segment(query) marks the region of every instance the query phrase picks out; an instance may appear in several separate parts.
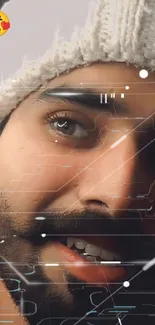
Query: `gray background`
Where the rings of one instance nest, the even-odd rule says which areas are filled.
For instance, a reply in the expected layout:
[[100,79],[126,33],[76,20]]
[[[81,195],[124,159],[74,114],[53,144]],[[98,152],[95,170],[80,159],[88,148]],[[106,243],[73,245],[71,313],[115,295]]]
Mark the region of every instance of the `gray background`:
[[54,32],[59,24],[61,28],[61,35],[65,37],[66,40],[69,40],[73,29],[74,25],[83,25],[86,19],[90,0],[10,0],[10,2],[5,4],[2,9],[9,17],[11,25],[10,29],[7,33],[0,37],[0,78],[4,80],[12,75],[21,67],[24,58],[27,60],[34,60],[41,55],[48,49],[51,48]]

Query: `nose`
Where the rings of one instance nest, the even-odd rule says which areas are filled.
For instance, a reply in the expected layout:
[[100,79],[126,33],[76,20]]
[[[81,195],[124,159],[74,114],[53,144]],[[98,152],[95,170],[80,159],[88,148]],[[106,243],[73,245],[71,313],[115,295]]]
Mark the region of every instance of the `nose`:
[[131,185],[132,181],[134,166],[134,147],[129,139],[122,144],[115,148],[113,148],[103,152],[102,150],[93,153],[89,153],[87,157],[87,163],[89,160],[89,165],[84,167],[83,172],[79,175],[78,190],[78,198],[83,207],[86,208],[105,209],[105,206],[110,212],[114,213],[126,208],[131,189]]

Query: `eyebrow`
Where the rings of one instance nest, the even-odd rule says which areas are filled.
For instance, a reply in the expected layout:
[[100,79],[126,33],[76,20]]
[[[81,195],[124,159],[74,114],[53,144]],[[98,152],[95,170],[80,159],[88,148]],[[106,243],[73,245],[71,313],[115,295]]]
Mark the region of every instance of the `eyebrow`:
[[90,109],[94,111],[97,110],[101,112],[109,112],[113,114],[126,115],[129,113],[126,106],[125,106],[119,102],[109,94],[106,92],[100,92],[96,90],[98,89],[93,89],[81,87],[74,87],[71,85],[65,84],[63,84],[59,86],[54,88],[48,88],[40,94],[39,98],[35,101],[44,102],[58,102],[76,104]]

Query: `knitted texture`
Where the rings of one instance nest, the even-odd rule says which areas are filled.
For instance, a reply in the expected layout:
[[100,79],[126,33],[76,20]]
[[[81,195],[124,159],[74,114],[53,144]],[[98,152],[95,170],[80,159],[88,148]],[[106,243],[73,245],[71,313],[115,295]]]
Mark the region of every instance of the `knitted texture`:
[[21,101],[32,92],[36,90],[42,85],[46,86],[47,82],[63,73],[68,73],[71,69],[83,66],[87,66],[95,62],[125,62],[128,64],[132,64],[137,67],[146,68],[151,71],[155,71],[155,0],[95,0],[91,3],[85,26],[81,28],[76,27],[72,35],[70,42],[65,42],[60,36],[59,30],[57,30],[52,47],[43,57],[34,62],[23,63],[21,70],[0,86],[0,121],[19,105]]

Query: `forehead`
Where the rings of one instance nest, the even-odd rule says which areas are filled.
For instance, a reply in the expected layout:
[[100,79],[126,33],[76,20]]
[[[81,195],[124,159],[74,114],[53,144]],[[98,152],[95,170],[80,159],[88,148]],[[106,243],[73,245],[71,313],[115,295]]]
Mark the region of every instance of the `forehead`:
[[64,84],[68,84],[72,87],[88,88],[96,91],[102,94],[106,92],[109,94],[115,94],[116,101],[124,105],[133,117],[147,117],[153,114],[155,110],[155,73],[150,72],[147,78],[145,79],[140,78],[139,73],[141,69],[125,63],[97,63],[87,67],[81,67],[73,70],[72,72],[66,73],[48,82],[46,86],[42,86],[37,92],[29,96],[28,100],[31,101],[31,98],[37,98],[45,89],[58,87]]

